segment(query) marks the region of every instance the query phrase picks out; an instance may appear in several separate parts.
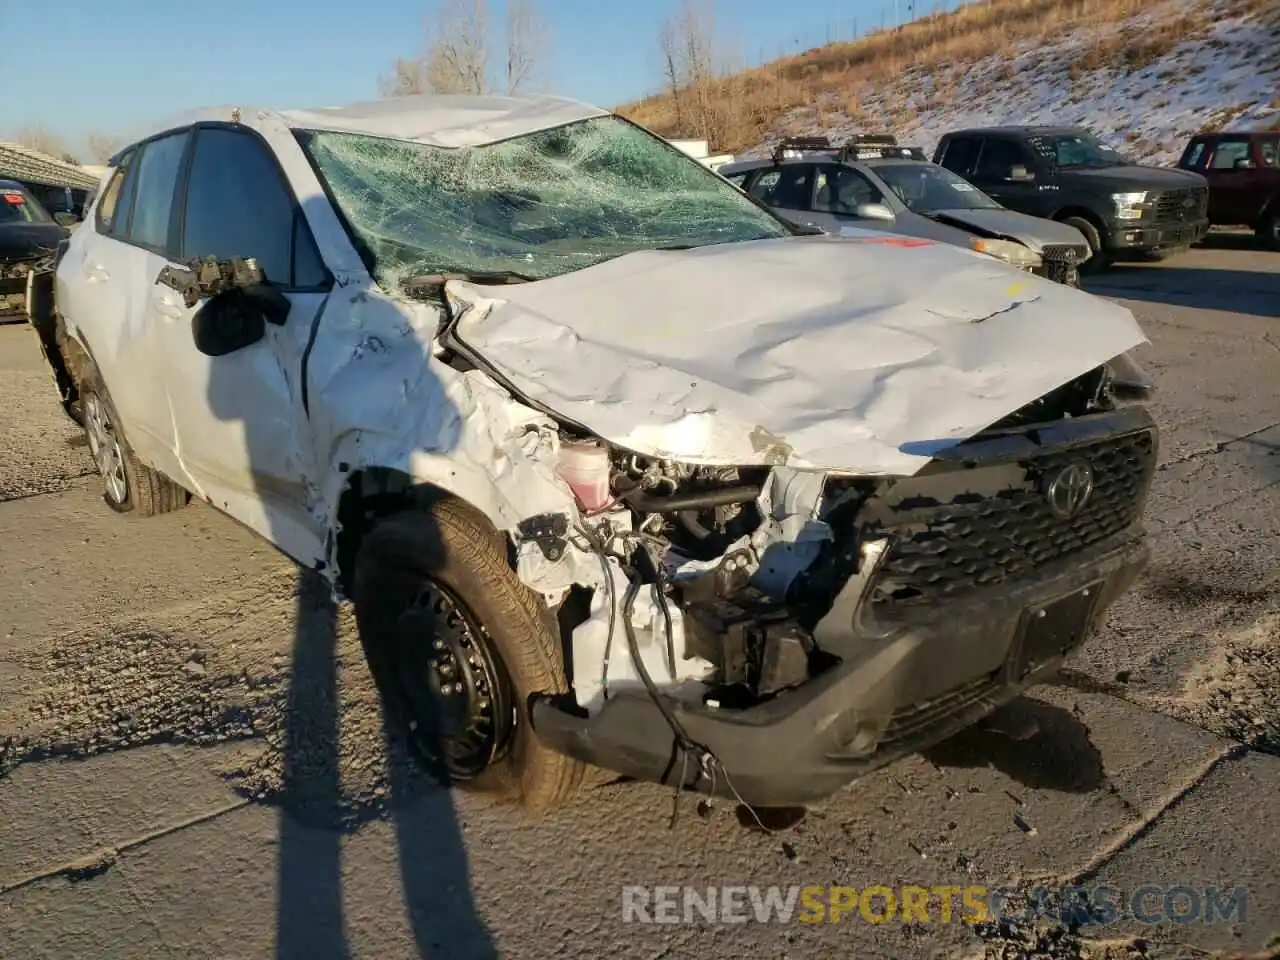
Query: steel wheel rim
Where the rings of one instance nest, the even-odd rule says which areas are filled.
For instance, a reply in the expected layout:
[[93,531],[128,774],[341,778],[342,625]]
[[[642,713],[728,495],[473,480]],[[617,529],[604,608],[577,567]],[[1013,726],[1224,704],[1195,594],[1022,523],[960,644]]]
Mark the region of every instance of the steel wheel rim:
[[507,752],[515,729],[515,711],[508,680],[493,652],[488,634],[468,607],[448,588],[431,579],[421,582],[397,624],[393,667],[408,710],[410,732],[427,754],[435,757],[455,780],[471,780]]
[[91,455],[103,480],[106,494],[113,503],[123,504],[127,497],[127,481],[125,476],[123,450],[104,405],[96,394],[90,394],[84,400],[83,409],[86,432]]

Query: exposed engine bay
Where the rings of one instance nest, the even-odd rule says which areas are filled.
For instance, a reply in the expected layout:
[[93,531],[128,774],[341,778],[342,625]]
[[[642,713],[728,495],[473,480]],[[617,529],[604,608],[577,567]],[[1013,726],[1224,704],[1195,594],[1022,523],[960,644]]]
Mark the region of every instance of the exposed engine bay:
[[[538,584],[559,616],[578,707],[590,714],[621,687],[643,685],[648,691],[726,709],[746,709],[811,680],[840,661],[847,636],[824,637],[823,620],[836,604],[874,595],[874,605],[891,618],[912,602],[926,603],[933,597],[890,572],[871,581],[900,519],[995,497],[1010,498],[1027,476],[1020,467],[970,469],[960,481],[955,471],[923,471],[918,478],[841,476],[780,466],[731,468],[695,466],[616,449],[596,439],[562,429],[558,473],[572,491],[579,509],[577,518],[549,514],[522,522],[517,535],[520,574],[526,583]],[[1037,426],[1109,410],[1150,388],[1141,370],[1123,356],[1068,383],[964,442],[970,444],[1008,433],[1034,433]]]

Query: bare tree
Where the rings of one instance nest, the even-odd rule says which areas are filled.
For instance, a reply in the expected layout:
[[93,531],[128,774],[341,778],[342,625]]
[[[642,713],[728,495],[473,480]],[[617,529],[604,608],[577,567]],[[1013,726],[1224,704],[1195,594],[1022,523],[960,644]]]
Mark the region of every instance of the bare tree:
[[508,0],[506,32],[507,47],[506,86],[508,95],[520,92],[534,79],[540,64],[545,61],[548,43],[548,32],[546,24],[530,0]]
[[739,90],[740,83],[729,79],[731,62],[717,33],[714,0],[684,0],[683,5],[663,21],[659,35],[664,81],[674,105],[678,132],[717,142],[733,139],[736,127],[746,109],[744,91]]
[[429,42],[424,60],[426,80],[430,89],[438,93],[457,93],[480,94],[487,92],[488,46],[488,12],[485,0],[445,0],[440,9],[434,38]]
[[414,95],[429,92],[423,59],[412,59],[398,58],[393,65],[391,77],[380,78],[379,85],[383,96],[388,97]]
[[15,133],[13,140],[18,143],[51,156],[60,158],[67,154],[67,146],[63,137],[39,125],[29,125],[21,128]]
[[667,18],[662,22],[659,37],[665,85],[672,100],[676,115],[676,124],[678,129],[683,129],[684,124],[682,92],[688,81],[684,66],[683,49],[680,42],[677,22],[675,18]]
[[121,145],[120,138],[94,131],[87,136],[87,155],[93,163],[105,164],[115,153]]
[[[481,94],[490,92],[491,54],[490,22],[486,0],[441,0],[441,4],[428,28],[423,53],[411,59],[398,59],[393,65],[391,76],[380,79],[380,86],[385,97],[432,92],[439,93]],[[545,22],[537,11],[534,0],[510,0],[507,4],[505,82],[507,93],[518,93],[532,81],[545,57],[549,36]]]

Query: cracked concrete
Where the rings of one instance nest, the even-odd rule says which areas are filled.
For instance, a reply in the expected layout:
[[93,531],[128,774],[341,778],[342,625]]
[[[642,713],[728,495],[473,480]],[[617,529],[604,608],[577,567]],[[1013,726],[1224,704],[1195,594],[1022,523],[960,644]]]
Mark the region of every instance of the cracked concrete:
[[[1153,566],[1059,679],[1013,704],[1000,731],[976,730],[856,783],[784,833],[762,832],[726,803],[698,814],[689,800],[670,830],[671,794],[654,786],[596,781],[565,809],[537,822],[486,800],[433,788],[385,733],[348,610],[334,610],[267,545],[202,505],[146,522],[114,516],[101,504],[74,427],[63,420],[28,329],[0,330],[0,659],[0,958],[33,958],[485,957],[935,957],[1194,957],[1214,951],[1261,951],[1280,929],[1280,707],[1280,386],[1272,338],[1280,295],[1280,258],[1260,251],[1207,249],[1106,275],[1107,290],[1123,289],[1153,340],[1138,356],[1157,381],[1163,452],[1150,507]],[[624,885],[973,884],[1030,888],[1041,882],[1136,890],[1144,884],[1248,887],[1248,916],[1211,924],[1068,924],[1008,916],[998,924],[870,923],[856,916],[837,924],[623,924],[620,905]]]

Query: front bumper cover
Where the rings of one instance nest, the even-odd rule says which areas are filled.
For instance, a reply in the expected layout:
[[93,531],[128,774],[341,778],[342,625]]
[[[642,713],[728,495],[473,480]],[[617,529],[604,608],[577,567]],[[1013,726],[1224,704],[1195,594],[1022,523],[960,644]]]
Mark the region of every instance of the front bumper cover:
[[1118,251],[1157,251],[1188,246],[1200,240],[1208,230],[1209,220],[1205,218],[1198,221],[1148,225],[1137,223],[1131,225],[1121,222],[1114,223],[1111,235],[1111,247]]
[[707,748],[717,759],[724,776],[697,777],[694,763],[683,764],[671,730],[660,710],[644,691],[619,691],[591,719],[568,714],[549,701],[535,703],[531,723],[541,742],[571,757],[643,780],[675,785],[685,771],[686,785],[761,806],[801,805],[826,798],[857,778],[906,755],[925,749],[964,729],[1054,673],[1069,652],[1082,643],[1108,606],[1131,586],[1148,560],[1148,547],[1131,531],[1044,569],[1033,583],[1011,583],[929,611],[926,617],[874,637],[861,636],[858,624],[847,627],[858,652],[809,682],[750,709],[730,712],[705,705],[665,701],[692,741]]

